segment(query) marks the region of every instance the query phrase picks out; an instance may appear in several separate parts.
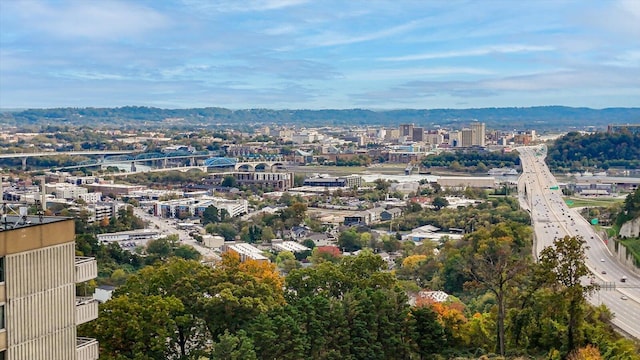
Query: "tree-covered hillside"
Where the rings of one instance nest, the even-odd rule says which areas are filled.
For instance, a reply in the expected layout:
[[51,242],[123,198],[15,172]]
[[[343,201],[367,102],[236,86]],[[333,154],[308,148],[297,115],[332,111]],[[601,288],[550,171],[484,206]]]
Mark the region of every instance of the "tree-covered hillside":
[[290,110],[252,109],[234,110],[216,107],[185,109],[164,109],[141,106],[127,106],[116,108],[70,108],[36,109],[0,112],[0,124],[20,126],[50,124],[89,125],[93,126],[97,124],[113,126],[134,125],[144,121],[149,126],[209,126],[217,124],[237,125],[246,124],[295,124],[306,125],[311,123],[319,125],[381,125],[396,126],[401,123],[412,123],[429,128],[437,125],[459,127],[476,120],[485,122],[488,128],[505,130],[516,128],[542,130],[564,130],[568,128],[584,128],[586,124],[603,129],[614,119],[618,122],[632,122],[640,118],[640,108],[614,108],[602,109],[576,108],[560,106],[549,106],[522,108],[437,109],[410,109],[379,111],[363,109]]
[[599,132],[587,135],[583,135],[577,132],[571,132],[558,139],[550,148],[546,161],[552,170],[575,171],[590,169],[607,169],[611,167],[620,167],[630,169],[640,168],[640,134],[632,134],[628,132],[618,133],[609,133]]

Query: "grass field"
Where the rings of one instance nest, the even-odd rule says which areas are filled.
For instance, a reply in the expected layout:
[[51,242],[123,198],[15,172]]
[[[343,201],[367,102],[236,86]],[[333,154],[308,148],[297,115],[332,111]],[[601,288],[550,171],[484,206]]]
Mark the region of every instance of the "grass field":
[[624,199],[614,198],[587,198],[567,197],[563,197],[566,203],[568,201],[574,202],[570,205],[567,205],[571,208],[578,207],[606,207],[616,203],[620,203],[624,202]]

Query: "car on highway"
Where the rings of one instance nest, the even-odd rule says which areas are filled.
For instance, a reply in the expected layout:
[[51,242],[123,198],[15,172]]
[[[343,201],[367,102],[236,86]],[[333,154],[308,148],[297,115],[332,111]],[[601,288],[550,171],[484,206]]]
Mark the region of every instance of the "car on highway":
[[626,276],[623,276],[620,281],[622,282],[626,282],[627,278]]
[[628,297],[624,295],[622,295],[621,298],[623,300],[628,300]]
[[607,273],[604,269],[603,271],[602,269],[601,274],[607,274]]
[[603,258],[599,260],[601,261],[599,262],[605,262],[605,259]]

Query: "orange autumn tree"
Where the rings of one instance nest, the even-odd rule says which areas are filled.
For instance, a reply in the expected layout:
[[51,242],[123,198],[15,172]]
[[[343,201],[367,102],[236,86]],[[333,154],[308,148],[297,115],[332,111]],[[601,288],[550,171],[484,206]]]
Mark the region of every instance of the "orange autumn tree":
[[276,295],[276,301],[280,304],[284,303],[283,291],[284,279],[277,270],[276,265],[267,261],[260,261],[248,259],[243,262],[240,261],[240,256],[236,253],[232,251],[222,254],[222,261],[218,267],[227,271],[238,271],[251,276],[258,282],[271,288]]
[[428,306],[437,314],[438,320],[444,329],[446,337],[453,346],[461,345],[465,343],[465,338],[464,331],[465,325],[468,321],[464,314],[464,305],[459,302],[438,302],[431,300],[433,299],[419,297],[416,302],[416,307],[424,306]]

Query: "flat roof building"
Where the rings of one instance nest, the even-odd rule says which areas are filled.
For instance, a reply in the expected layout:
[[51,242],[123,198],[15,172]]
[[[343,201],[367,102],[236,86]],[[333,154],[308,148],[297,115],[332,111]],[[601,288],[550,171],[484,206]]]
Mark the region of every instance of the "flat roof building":
[[98,241],[103,243],[114,242],[126,242],[131,241],[142,242],[146,242],[150,240],[154,240],[160,238],[160,232],[155,230],[147,229],[141,229],[137,230],[125,231],[120,232],[97,234],[96,236]]
[[263,255],[261,250],[247,243],[236,243],[232,244],[224,245],[223,248],[224,251],[231,251],[236,253],[240,256],[240,260],[243,262],[248,260],[265,261],[270,261],[267,257]]
[[440,176],[437,180],[438,184],[443,187],[464,188],[468,187],[481,188],[494,188],[496,185],[496,181],[494,177],[462,177],[444,176]]
[[335,187],[360,187],[362,184],[362,177],[355,175],[348,175],[350,176],[338,177],[321,176],[310,178],[305,179],[303,185],[308,186]]
[[78,337],[76,326],[97,318],[98,314],[98,302],[90,297],[76,297],[76,284],[90,280],[97,276],[97,266],[95,258],[75,256],[75,228],[73,219],[59,217],[13,216],[5,215],[0,224],[0,337],[0,359],[23,360],[98,360],[98,342],[94,339]]
[[230,176],[234,178],[239,186],[245,186],[268,187],[272,188],[277,191],[285,191],[294,186],[294,174],[290,172],[243,172],[235,171],[233,172],[214,173],[210,175],[218,184],[222,183],[225,177]]
[[281,241],[283,240],[278,241],[274,239],[272,242],[272,248],[276,251],[280,252],[281,251],[288,251],[294,253],[308,251],[312,250],[311,249],[301,244],[294,241]]

